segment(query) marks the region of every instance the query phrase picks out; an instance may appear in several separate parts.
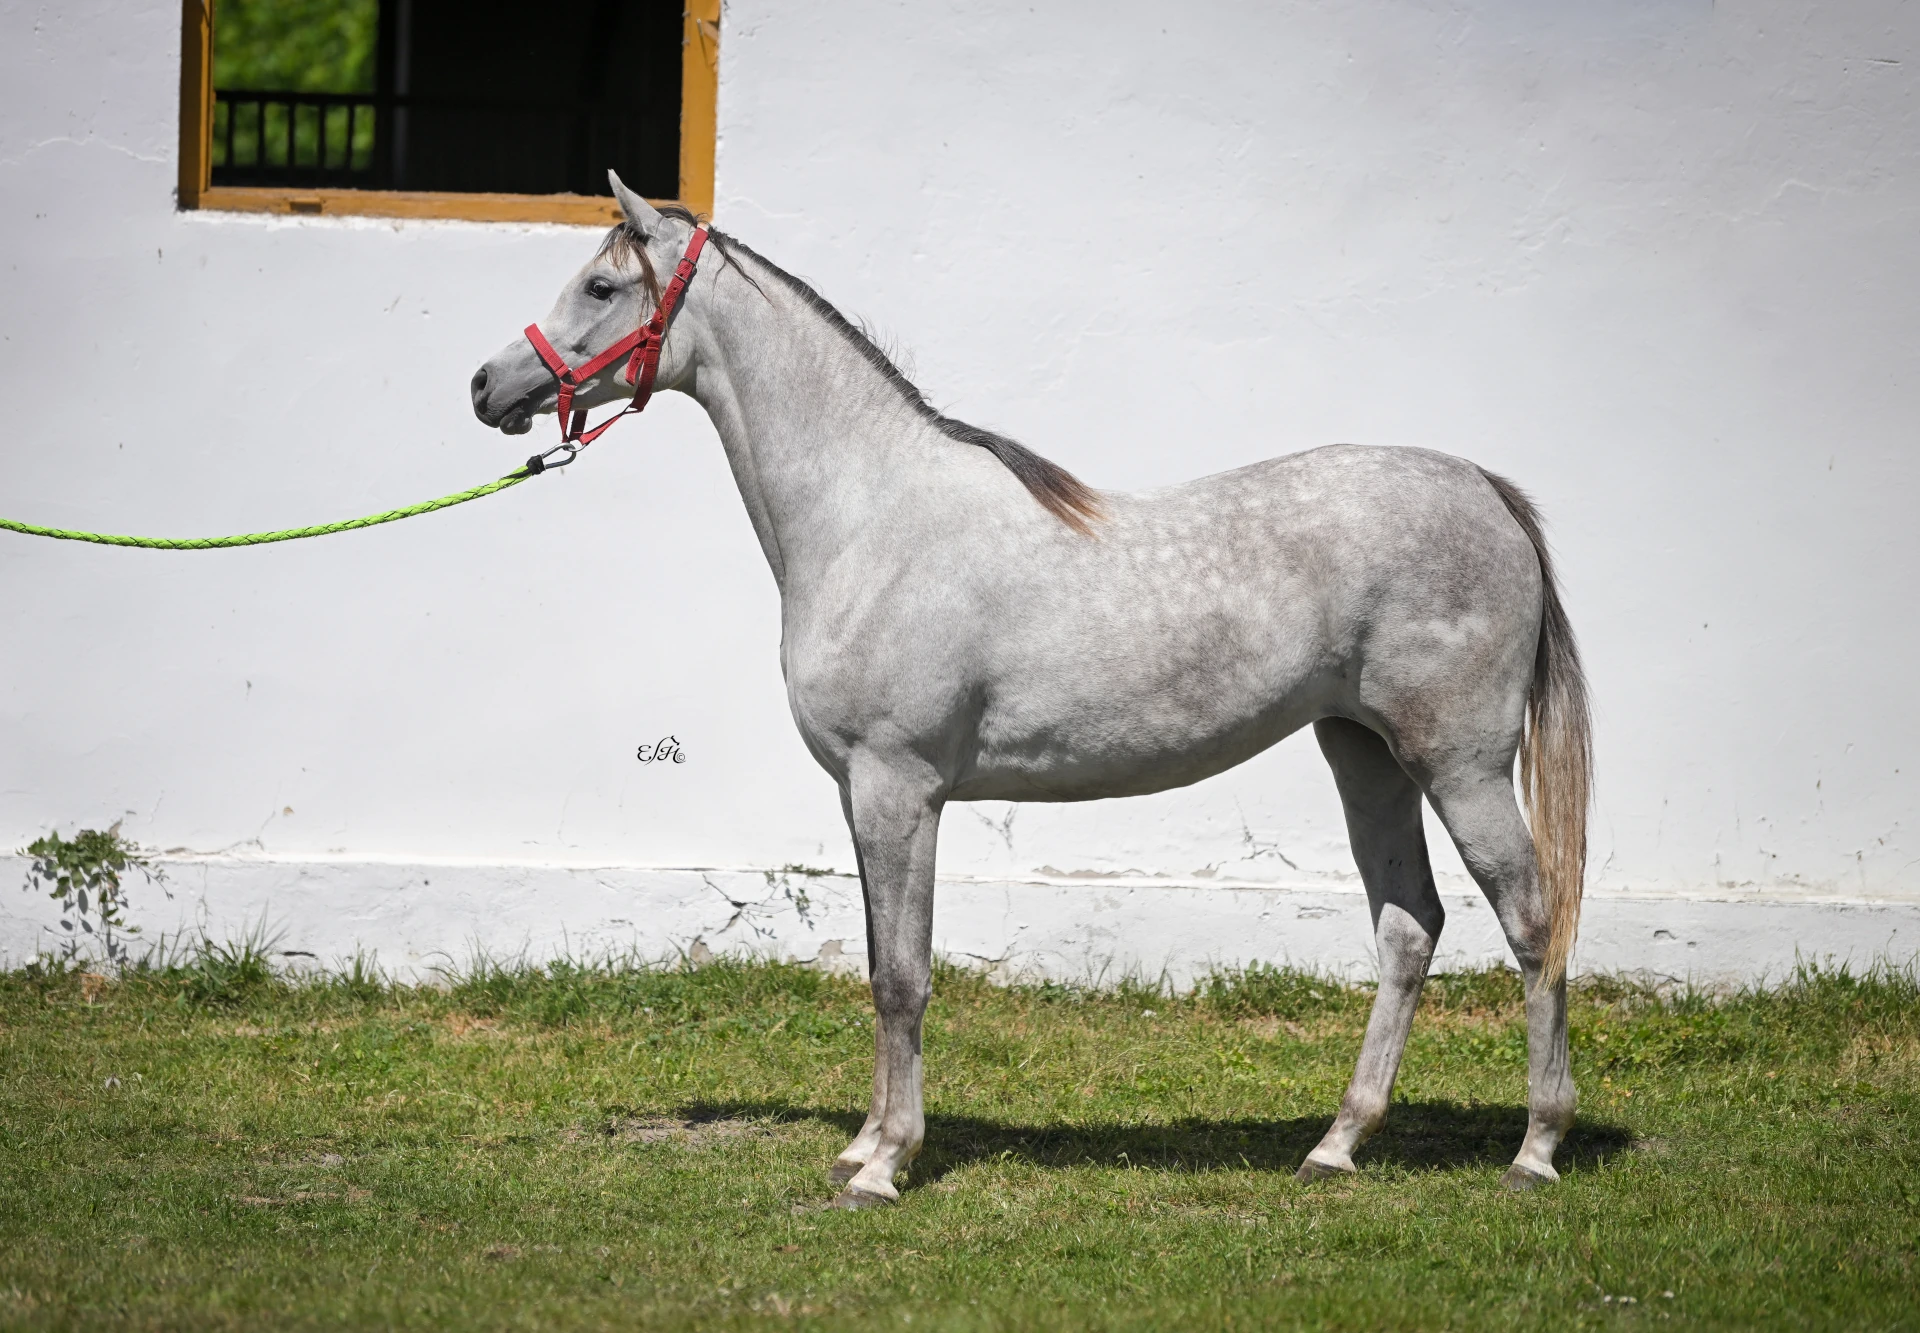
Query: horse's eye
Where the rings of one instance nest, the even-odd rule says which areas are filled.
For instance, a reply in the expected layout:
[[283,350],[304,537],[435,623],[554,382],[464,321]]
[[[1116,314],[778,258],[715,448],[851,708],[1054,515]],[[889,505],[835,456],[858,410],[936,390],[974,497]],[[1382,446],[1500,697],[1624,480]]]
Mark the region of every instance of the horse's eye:
[[589,281],[586,288],[586,293],[593,299],[600,301],[608,300],[612,294],[614,289],[610,283],[597,278]]

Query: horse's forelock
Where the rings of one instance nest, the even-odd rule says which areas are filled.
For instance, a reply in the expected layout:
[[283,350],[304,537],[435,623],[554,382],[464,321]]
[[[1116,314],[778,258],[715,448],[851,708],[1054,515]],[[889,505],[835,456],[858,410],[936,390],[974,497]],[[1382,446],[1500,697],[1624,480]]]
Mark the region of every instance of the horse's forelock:
[[645,238],[631,222],[624,220],[610,229],[596,253],[596,258],[606,258],[617,268],[624,269],[635,263],[639,265],[643,282],[652,304],[657,307],[662,295],[656,271],[645,244]]
[[[656,270],[647,247],[647,236],[629,220],[624,219],[609,230],[596,253],[596,258],[607,258],[619,269],[635,262],[639,265],[644,285],[653,304],[658,306],[662,293]],[[659,207],[662,218],[683,222],[691,227],[703,225],[707,219],[679,205],[670,204]],[[710,228],[709,239],[720,255],[723,266],[733,268],[753,283],[729,253],[728,236]]]

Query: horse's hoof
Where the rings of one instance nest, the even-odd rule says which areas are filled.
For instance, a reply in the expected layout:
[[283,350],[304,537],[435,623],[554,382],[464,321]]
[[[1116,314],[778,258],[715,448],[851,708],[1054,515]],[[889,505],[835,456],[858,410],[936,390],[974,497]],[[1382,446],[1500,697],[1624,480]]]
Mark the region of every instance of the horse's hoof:
[[890,1206],[897,1202],[897,1199],[869,1191],[848,1186],[832,1202],[831,1207],[843,1210],[853,1211]]
[[1302,1164],[1295,1173],[1296,1182],[1309,1183],[1324,1179],[1352,1176],[1356,1173],[1353,1167],[1338,1167],[1308,1158]]
[[864,1163],[842,1159],[837,1159],[829,1170],[829,1179],[834,1183],[843,1185],[855,1177],[864,1166]]
[[1541,1186],[1555,1183],[1552,1178],[1517,1164],[1509,1168],[1502,1178],[1500,1187],[1511,1192],[1529,1192]]

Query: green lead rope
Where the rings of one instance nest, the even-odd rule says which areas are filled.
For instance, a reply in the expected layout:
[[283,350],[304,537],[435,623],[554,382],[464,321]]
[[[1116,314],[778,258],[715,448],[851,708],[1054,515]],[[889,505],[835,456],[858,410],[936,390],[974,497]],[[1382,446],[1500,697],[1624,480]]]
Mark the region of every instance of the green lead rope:
[[114,546],[170,550],[196,550],[258,545],[321,536],[380,525],[455,506],[505,490],[550,467],[535,467],[531,464],[496,481],[440,498],[355,519],[286,530],[206,538],[160,538],[98,533],[42,526],[0,518],[0,529],[41,537]]

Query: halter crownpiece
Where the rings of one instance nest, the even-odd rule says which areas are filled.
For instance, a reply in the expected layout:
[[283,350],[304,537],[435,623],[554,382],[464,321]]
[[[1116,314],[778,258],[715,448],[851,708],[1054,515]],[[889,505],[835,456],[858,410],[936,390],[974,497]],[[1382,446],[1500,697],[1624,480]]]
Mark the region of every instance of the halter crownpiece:
[[[696,225],[674,275],[662,293],[653,315],[641,328],[625,336],[581,366],[571,368],[534,323],[523,331],[537,354],[558,382],[557,412],[562,441],[555,449],[529,459],[526,470],[535,474],[566,463],[624,416],[642,411],[651,397],[667,327],[697,268],[697,262],[707,240],[708,228]],[[624,357],[629,359],[619,378],[635,387],[630,404],[588,431],[586,410],[572,410],[573,395],[595,376]],[[549,457],[564,450],[567,456],[558,463],[547,463]]]

